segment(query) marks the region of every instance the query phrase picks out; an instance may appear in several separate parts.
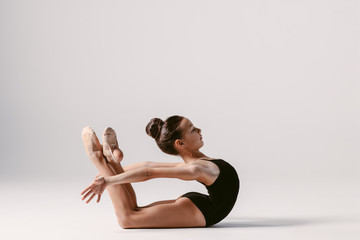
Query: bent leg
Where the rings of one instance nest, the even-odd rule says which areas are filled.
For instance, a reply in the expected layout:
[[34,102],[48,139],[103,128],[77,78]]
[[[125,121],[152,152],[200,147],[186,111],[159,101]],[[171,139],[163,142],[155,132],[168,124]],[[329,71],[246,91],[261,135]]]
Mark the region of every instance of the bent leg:
[[[103,132],[102,136],[103,144],[104,144],[101,149],[103,150],[103,153],[108,162],[108,164],[115,174],[119,174],[124,172],[124,170],[120,164],[124,156],[124,155],[119,146],[116,135],[115,131],[110,127],[106,127]],[[135,191],[130,183],[125,183],[127,184],[123,184],[123,185],[127,190],[132,200],[133,206],[134,208],[138,207],[136,197]]]
[[[89,128],[84,128],[82,135],[84,145],[87,155],[103,177],[109,176],[113,176],[114,172],[111,169],[107,164],[103,155],[100,143],[94,132]],[[107,189],[113,204],[114,209],[119,222],[124,221],[134,210],[133,204],[129,194],[125,187],[120,184],[116,185],[108,186]]]
[[[108,164],[115,174],[119,174],[124,172],[124,170],[122,167],[119,163],[122,160],[123,156],[122,151],[119,149],[114,149],[113,154],[115,158],[115,161],[114,161],[110,159],[106,159],[108,160]],[[129,194],[133,204],[133,207],[136,208],[138,207],[137,202],[135,191],[130,183],[126,183],[128,184],[123,184],[124,188],[125,187]]]

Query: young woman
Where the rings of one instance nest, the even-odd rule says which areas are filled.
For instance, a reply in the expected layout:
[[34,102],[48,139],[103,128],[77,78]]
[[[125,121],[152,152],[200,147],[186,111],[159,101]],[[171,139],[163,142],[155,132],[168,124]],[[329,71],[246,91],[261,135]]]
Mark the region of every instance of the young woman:
[[[146,133],[154,139],[161,150],[165,153],[181,157],[184,162],[174,163],[165,163],[145,161],[127,166],[123,168],[120,163],[123,158],[123,153],[119,147],[114,130],[110,128],[105,129],[102,137],[104,145],[101,145],[94,131],[89,127],[85,127],[82,132],[82,136],[87,155],[95,166],[100,172],[91,185],[82,192],[83,200],[87,198],[86,204],[98,195],[97,202],[100,201],[102,193],[107,189],[113,204],[119,225],[123,228],[155,228],[178,227],[206,227],[216,224],[226,217],[232,209],[236,201],[239,189],[239,179],[235,169],[228,163],[221,159],[210,158],[198,150],[204,145],[202,140],[201,129],[195,127],[190,120],[181,116],[175,115],[166,119],[165,122],[158,118],[153,118],[146,127]],[[201,183],[207,188],[209,195],[193,192],[187,193],[174,200],[161,201],[145,206],[139,207],[131,183],[145,181],[155,178],[177,178],[183,180],[195,180]]]

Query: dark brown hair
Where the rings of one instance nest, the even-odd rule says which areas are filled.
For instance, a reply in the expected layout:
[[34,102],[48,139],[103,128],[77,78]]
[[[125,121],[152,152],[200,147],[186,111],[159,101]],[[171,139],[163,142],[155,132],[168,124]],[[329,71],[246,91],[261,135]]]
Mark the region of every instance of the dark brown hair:
[[180,124],[184,117],[178,115],[174,115],[169,117],[164,121],[159,118],[152,118],[145,128],[146,133],[153,138],[154,138],[159,148],[165,153],[172,155],[177,155],[179,154],[174,145],[176,139],[181,139],[182,135],[183,129],[180,128]]

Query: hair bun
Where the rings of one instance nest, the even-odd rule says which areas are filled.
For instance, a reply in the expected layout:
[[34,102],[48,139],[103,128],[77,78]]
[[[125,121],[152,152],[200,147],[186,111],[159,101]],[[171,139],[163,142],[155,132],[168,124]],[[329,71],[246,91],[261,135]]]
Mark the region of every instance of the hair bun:
[[164,121],[159,118],[152,118],[148,124],[147,123],[146,130],[145,128],[147,134],[155,139],[159,138],[161,131],[161,129],[164,123]]

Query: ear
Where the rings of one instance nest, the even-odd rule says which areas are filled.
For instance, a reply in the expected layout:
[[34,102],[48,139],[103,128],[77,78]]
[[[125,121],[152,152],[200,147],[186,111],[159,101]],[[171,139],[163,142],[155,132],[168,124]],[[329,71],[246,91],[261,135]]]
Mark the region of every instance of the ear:
[[178,140],[175,140],[175,147],[177,148],[181,148],[185,145],[184,144],[180,139],[176,139]]

